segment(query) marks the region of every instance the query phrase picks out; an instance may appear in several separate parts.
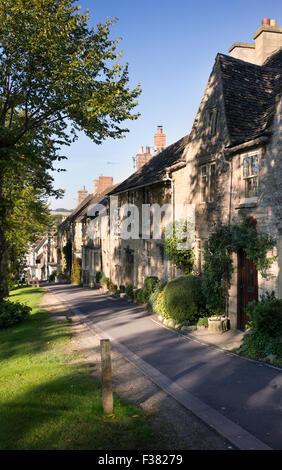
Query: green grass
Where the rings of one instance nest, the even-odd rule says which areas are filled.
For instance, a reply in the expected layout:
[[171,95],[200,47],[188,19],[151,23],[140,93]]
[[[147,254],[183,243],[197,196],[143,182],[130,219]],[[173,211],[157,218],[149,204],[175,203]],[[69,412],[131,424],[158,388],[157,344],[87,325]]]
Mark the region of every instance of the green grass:
[[21,288],[11,292],[10,300],[23,302],[32,307],[32,316],[22,323],[0,331],[0,450],[23,449],[143,449],[150,448],[155,435],[143,414],[139,409],[115,397],[114,414],[106,416],[102,410],[101,385],[90,376],[90,364],[71,363],[78,357],[76,352],[66,353],[70,350],[71,326],[67,321],[51,322],[49,313],[37,307],[44,290],[40,288]]

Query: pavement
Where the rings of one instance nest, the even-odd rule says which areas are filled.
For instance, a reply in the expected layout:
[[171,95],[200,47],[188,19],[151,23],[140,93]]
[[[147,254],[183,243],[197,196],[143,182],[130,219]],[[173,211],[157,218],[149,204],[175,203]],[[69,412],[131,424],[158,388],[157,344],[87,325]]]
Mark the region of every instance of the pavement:
[[[282,449],[282,373],[280,369],[235,355],[222,344],[210,344],[211,338],[193,335],[184,336],[161,325],[142,307],[130,304],[125,300],[111,297],[98,291],[65,285],[54,285],[46,287],[69,307],[73,313],[80,316],[89,329],[103,337],[108,337],[120,353],[151,379],[155,384],[228,440],[239,449],[257,449],[261,450]],[[234,343],[233,338],[229,335],[226,345]]]

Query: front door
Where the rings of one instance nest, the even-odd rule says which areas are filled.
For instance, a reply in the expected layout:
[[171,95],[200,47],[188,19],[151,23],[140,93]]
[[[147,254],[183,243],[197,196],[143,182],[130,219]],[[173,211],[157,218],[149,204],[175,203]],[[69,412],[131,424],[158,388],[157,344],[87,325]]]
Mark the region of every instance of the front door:
[[238,329],[244,330],[246,325],[248,321],[248,318],[245,312],[245,307],[250,301],[254,300],[258,300],[258,275],[257,270],[253,262],[247,259],[243,251],[238,253],[238,302],[237,325]]

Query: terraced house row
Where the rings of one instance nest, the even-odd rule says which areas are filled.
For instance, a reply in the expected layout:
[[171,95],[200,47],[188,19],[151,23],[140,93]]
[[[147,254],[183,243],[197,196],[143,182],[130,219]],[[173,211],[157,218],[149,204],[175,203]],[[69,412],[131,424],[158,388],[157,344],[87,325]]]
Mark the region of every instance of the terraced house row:
[[[276,239],[274,253],[277,257],[265,279],[257,271],[255,265],[240,252],[233,255],[234,269],[227,307],[232,328],[243,328],[245,321],[243,308],[249,300],[257,299],[261,292],[274,290],[277,296],[282,297],[282,104],[281,96],[282,52],[282,28],[273,20],[264,19],[263,23],[255,33],[253,43],[236,43],[231,47],[228,55],[218,53],[191,131],[176,143],[166,147],[165,135],[160,125],[156,131],[153,156],[147,146],[145,153],[141,147],[136,157],[136,170],[133,174],[118,185],[113,185],[112,179],[101,177],[95,183],[93,194],[81,193],[79,203],[72,213],[60,226],[58,232],[58,264],[64,265],[63,248],[69,240],[73,257],[82,257],[83,284],[88,286],[95,277],[96,271],[101,271],[117,285],[133,285],[141,288],[146,277],[152,275],[166,281],[182,273],[167,258],[162,238],[154,239],[150,236],[125,239],[111,236],[109,202],[113,196],[118,198],[118,210],[124,203],[134,203],[139,209],[139,231],[142,226],[142,204],[172,204],[171,221],[176,219],[176,208],[183,207],[183,215],[189,205],[194,205],[196,234],[195,257],[195,271],[202,272],[204,243],[219,224],[237,224],[242,215],[251,216],[256,220],[257,230],[266,232]],[[102,220],[101,236],[93,239],[90,228],[98,230],[98,212],[95,208],[96,203],[105,206],[105,215]],[[163,229],[166,221],[162,218]]]

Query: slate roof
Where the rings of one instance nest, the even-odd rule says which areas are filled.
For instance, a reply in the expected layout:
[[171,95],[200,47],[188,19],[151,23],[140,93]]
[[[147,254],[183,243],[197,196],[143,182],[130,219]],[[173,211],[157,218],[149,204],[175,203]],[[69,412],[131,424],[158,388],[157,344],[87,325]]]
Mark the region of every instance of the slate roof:
[[100,193],[96,195],[92,195],[92,197],[86,206],[82,210],[77,218],[78,221],[80,221],[85,217],[87,217],[87,212],[91,205],[98,204],[108,205],[108,199],[105,197],[119,185],[117,184],[107,187],[105,191]]
[[165,176],[166,170],[183,159],[183,153],[189,141],[189,135],[187,135],[175,143],[169,146],[164,150],[155,156],[141,168],[130,176],[115,188],[110,194],[114,194],[136,187],[156,182],[162,180]]
[[282,70],[282,49],[276,53],[262,66],[253,64],[228,56],[222,54],[218,54],[217,59],[220,66],[227,123],[230,139],[229,147],[254,139],[263,135],[267,130],[275,104],[275,99],[281,86]]

